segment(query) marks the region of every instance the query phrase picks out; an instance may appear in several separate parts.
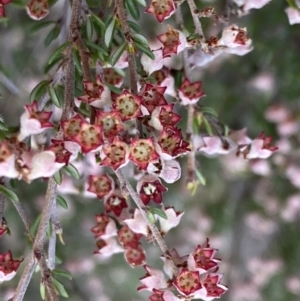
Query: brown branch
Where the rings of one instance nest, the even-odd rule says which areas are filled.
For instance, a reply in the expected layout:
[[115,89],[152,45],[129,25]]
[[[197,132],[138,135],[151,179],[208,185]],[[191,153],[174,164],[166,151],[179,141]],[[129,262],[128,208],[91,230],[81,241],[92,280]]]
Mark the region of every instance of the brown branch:
[[[130,79],[130,83],[131,93],[135,95],[139,94],[138,93],[138,85],[137,87],[138,80],[137,67],[136,62],[135,55],[132,51],[132,45],[133,41],[130,28],[127,19],[127,15],[125,9],[123,0],[116,0],[115,3],[116,7],[123,32],[124,35],[127,42],[127,50],[128,60]],[[136,122],[136,126],[140,136],[144,135],[143,134],[143,129],[142,124],[138,119]]]

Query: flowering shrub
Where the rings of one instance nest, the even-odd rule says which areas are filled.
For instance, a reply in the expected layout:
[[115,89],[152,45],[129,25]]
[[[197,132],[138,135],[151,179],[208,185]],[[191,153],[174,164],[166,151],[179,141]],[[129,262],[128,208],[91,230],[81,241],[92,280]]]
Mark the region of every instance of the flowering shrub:
[[[226,247],[216,239],[197,234],[197,241],[193,238],[192,231],[188,232],[194,245],[190,249],[183,247],[179,236],[175,248],[166,243],[174,228],[180,229],[183,219],[194,216],[191,207],[182,212],[176,200],[168,206],[167,201],[180,181],[183,188],[177,195],[200,196],[209,171],[199,165],[203,157],[219,157],[226,173],[241,172],[248,168],[255,174],[266,176],[270,174],[270,160],[284,169],[285,176],[295,187],[300,188],[298,173],[300,169],[288,156],[290,145],[285,138],[297,135],[299,128],[298,121],[291,110],[281,105],[270,107],[265,114],[267,121],[276,124],[282,140],[273,142],[273,132],[269,133],[262,127],[256,126],[257,133],[250,137],[244,129],[230,129],[206,99],[213,93],[205,82],[201,80],[203,69],[233,57],[255,52],[255,43],[239,18],[265,6],[271,1],[250,0],[246,1],[235,0],[223,10],[196,4],[191,0],[155,0],[146,2],[142,0],[88,1],[73,0],[71,4],[66,1],[63,7],[64,16],[53,22],[51,12],[53,2],[31,0],[25,5],[28,16],[35,21],[44,19],[49,14],[50,21],[42,21],[33,26],[35,31],[54,24],[44,43],[48,46],[57,39],[61,45],[50,54],[45,70],[49,79],[39,82],[31,92],[30,103],[25,104],[18,128],[13,128],[5,115],[0,124],[0,239],[5,238],[10,232],[11,220],[4,218],[6,205],[10,198],[25,226],[27,239],[30,246],[25,262],[14,259],[10,250],[0,254],[0,283],[10,281],[22,265],[19,280],[9,300],[18,301],[23,300],[34,271],[40,274],[40,294],[42,299],[55,301],[69,295],[60,277],[72,279],[71,272],[56,267],[61,263],[56,255],[66,242],[63,238],[64,222],[60,223],[58,212],[60,207],[68,209],[67,195],[73,194],[80,198],[97,198],[102,206],[93,215],[86,209],[87,227],[94,236],[96,248],[93,255],[103,261],[112,260],[120,253],[124,253],[124,259],[131,268],[141,267],[145,270],[136,284],[137,291],[149,291],[149,299],[165,301],[221,298],[231,290],[231,283],[238,300],[237,285],[223,278],[223,268],[235,260],[233,251],[230,258],[223,257]],[[45,181],[47,187],[40,214],[32,223],[17,187],[23,182],[31,186]],[[259,268],[260,258],[247,262],[254,287],[263,287],[282,265],[275,260],[270,260],[265,278],[254,277]],[[258,227],[262,227],[261,233],[273,233],[278,228],[259,214],[251,213],[244,220],[254,234]],[[293,194],[280,213],[282,220],[297,221],[299,210],[299,194]],[[149,14],[149,18],[158,26],[148,40],[141,25],[141,11]],[[288,1],[290,6],[285,10],[290,24],[299,23],[299,2]],[[0,17],[4,23],[9,17],[4,9],[11,1],[0,1]],[[210,221],[203,218],[190,218],[192,222],[211,229]],[[201,24],[206,20],[215,24],[214,35]],[[159,251],[155,259],[151,258],[151,243]],[[70,265],[70,270],[74,276],[81,268]],[[192,18],[192,27],[183,16],[187,14]],[[81,227],[81,221],[73,219],[71,224]],[[10,239],[5,239],[5,251],[9,248]],[[225,259],[224,266],[221,259],[216,257],[216,252]],[[92,251],[85,251],[85,257],[92,256]],[[159,256],[161,261],[154,267]]]

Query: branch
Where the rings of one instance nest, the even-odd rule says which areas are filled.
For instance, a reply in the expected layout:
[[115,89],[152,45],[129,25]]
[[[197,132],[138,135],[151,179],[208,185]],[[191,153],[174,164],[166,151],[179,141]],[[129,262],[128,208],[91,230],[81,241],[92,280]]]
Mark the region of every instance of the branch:
[[[118,14],[123,32],[124,35],[127,42],[127,51],[129,68],[131,93],[135,95],[139,94],[138,93],[138,85],[137,87],[138,80],[137,67],[136,62],[135,55],[132,51],[130,45],[132,45],[133,39],[132,41],[131,31],[129,25],[127,21],[127,15],[125,9],[123,0],[116,0],[115,4]],[[136,126],[140,136],[143,135],[143,129],[142,124],[138,119],[136,122]]]
[[[115,171],[122,188],[126,189],[140,211],[150,230],[155,240],[163,253],[163,254],[167,259],[171,259],[170,257],[170,253],[166,244],[158,229],[155,224],[151,223],[145,211],[143,203],[138,195],[129,182],[127,178],[126,178],[121,170]],[[172,266],[173,274],[176,275],[178,270],[173,260],[171,260]]]
[[195,4],[194,0],[187,0],[187,2],[189,6],[192,16],[194,25],[195,25],[196,33],[201,37],[199,38],[204,38],[204,35],[201,23],[198,16],[199,10]]

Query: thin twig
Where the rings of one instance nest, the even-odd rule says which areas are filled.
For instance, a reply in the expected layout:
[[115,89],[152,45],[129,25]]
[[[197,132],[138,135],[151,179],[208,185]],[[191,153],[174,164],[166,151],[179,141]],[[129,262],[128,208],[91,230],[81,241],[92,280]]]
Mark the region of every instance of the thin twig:
[[201,23],[199,19],[199,18],[198,14],[199,10],[195,4],[194,0],[187,0],[187,2],[189,6],[192,16],[194,24],[196,31],[196,32],[202,39],[204,36],[204,35]]
[[[127,15],[125,9],[123,0],[116,0],[115,4],[117,9],[118,15],[125,39],[127,40],[127,52],[129,69],[130,79],[130,83],[131,93],[135,95],[139,94],[138,93],[138,84],[137,86],[138,80],[137,67],[136,62],[135,55],[130,48],[130,44],[131,46],[133,41],[132,39],[131,32],[127,19]],[[144,135],[143,134],[143,129],[142,124],[138,119],[136,122],[137,129],[139,133],[140,136]]]
[[[171,259],[169,251],[167,246],[163,238],[155,224],[151,223],[144,209],[144,207],[143,203],[138,195],[129,182],[127,178],[126,178],[121,170],[115,171],[122,188],[127,190],[127,191],[137,206],[141,213],[149,228],[151,232],[153,237],[157,243],[166,258]],[[169,261],[172,263],[173,275],[176,275],[178,270],[173,260]]]

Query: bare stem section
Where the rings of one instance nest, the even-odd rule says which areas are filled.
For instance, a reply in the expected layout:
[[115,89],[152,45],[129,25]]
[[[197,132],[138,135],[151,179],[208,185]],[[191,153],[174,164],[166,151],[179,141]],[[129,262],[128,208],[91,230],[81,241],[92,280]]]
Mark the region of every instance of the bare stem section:
[[187,0],[187,2],[189,6],[192,16],[194,25],[195,25],[196,33],[201,37],[199,38],[204,37],[204,35],[201,23],[199,19],[199,18],[198,14],[199,10],[195,4],[194,0]]

